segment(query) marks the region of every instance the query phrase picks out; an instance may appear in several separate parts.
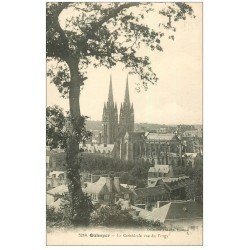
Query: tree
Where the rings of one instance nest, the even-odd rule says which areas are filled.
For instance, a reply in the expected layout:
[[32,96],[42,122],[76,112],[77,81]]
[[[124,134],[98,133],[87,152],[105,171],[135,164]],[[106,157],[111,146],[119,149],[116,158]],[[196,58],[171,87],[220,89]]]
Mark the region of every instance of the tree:
[[[65,115],[62,109],[62,108],[59,107],[55,105],[55,106],[46,108],[46,146],[48,146],[52,149],[58,148],[63,149],[67,148],[67,141],[70,135],[70,116],[69,114]],[[77,136],[79,141],[85,141],[90,138],[92,134],[91,132],[86,130],[85,122],[88,117],[84,116],[82,116],[82,120],[83,126],[79,128],[77,132]]]
[[[180,20],[185,20],[188,15],[192,16],[192,8],[188,5],[184,3],[178,3],[165,5],[159,10],[151,3],[126,2],[124,3],[86,3],[52,2],[47,4],[46,19],[46,34],[47,38],[46,49],[46,54],[48,65],[47,73],[51,80],[57,87],[62,96],[69,98],[70,116],[69,136],[67,136],[66,156],[68,185],[76,220],[82,221],[81,216],[84,212],[81,200],[82,194],[77,157],[79,150],[79,131],[84,124],[84,119],[81,115],[79,101],[80,92],[83,85],[87,79],[86,70],[91,63],[94,67],[102,66],[109,68],[121,63],[128,69],[130,74],[134,74],[138,75],[140,82],[139,87],[142,86],[146,89],[148,84],[155,84],[158,79],[151,67],[150,59],[146,56],[142,57],[137,55],[137,50],[143,43],[152,50],[162,51],[161,42],[164,32],[157,31],[149,27],[145,22],[147,15],[152,12],[165,17],[165,21],[159,25],[164,29],[170,32],[169,39],[175,39],[173,34],[176,30],[174,23]],[[64,20],[61,15],[67,11],[70,13]]]
[[65,148],[66,146],[66,137],[64,132],[65,132],[66,123],[66,119],[61,108],[57,106],[53,106],[55,107],[47,107],[46,110],[46,146],[50,146],[52,148]]
[[[70,121],[72,120],[70,114],[64,115],[63,110],[57,106],[51,107],[46,107],[46,145],[53,149],[55,148],[59,148],[63,149],[67,148],[67,143],[71,138],[72,134]],[[88,224],[91,211],[92,211],[92,207],[87,196],[81,191],[77,193],[74,197],[71,192],[71,194],[72,214],[72,220],[77,224],[79,223],[84,224]],[[85,124],[86,116],[81,116],[81,124],[78,128],[74,133],[74,137],[79,141],[84,141],[91,136],[91,133],[86,130]],[[67,174],[69,179],[71,169],[67,166]],[[81,209],[81,210],[75,206],[76,202]],[[82,184],[77,182],[78,188]],[[80,173],[77,171],[75,176]],[[69,191],[71,190],[69,184]],[[79,177],[79,181],[80,183],[80,175]],[[67,153],[66,158],[67,160]]]

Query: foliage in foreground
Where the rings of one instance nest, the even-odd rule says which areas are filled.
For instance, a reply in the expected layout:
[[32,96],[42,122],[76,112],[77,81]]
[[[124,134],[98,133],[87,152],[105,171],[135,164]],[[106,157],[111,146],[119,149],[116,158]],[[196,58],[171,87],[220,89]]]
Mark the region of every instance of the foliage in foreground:
[[133,216],[131,212],[131,210],[127,209],[122,210],[120,205],[113,204],[111,205],[102,205],[93,212],[91,216],[91,223],[94,225],[104,226],[111,227],[131,227],[135,228],[142,227],[158,229],[160,229],[164,228],[164,225],[158,221],[149,221],[141,218],[137,216]]
[[[163,224],[158,221],[151,221],[132,215],[131,211],[127,209],[122,210],[120,205],[113,204],[111,205],[101,205],[94,210],[91,215],[90,220],[90,226],[98,226],[127,228],[131,227],[136,228],[141,228],[154,229],[161,230],[165,228],[164,224]],[[47,208],[47,227],[69,228],[74,226],[71,219],[69,203],[63,202],[59,210],[57,211],[53,208]]]
[[47,207],[46,212],[46,218],[47,226],[52,227],[72,227],[73,225],[72,221],[71,220],[71,209],[69,203],[64,200],[63,201],[63,202],[58,210],[57,210],[53,207]]
[[[67,111],[65,115],[63,109],[56,105],[52,106],[48,106],[46,109],[46,146],[48,146],[52,149],[58,149],[56,148],[65,149],[67,148],[67,141],[70,135],[70,123],[72,118],[68,112]],[[86,121],[88,117],[86,116],[82,116],[81,115],[80,120],[81,125],[76,133],[79,141],[85,141],[85,140],[90,138],[91,134],[91,132],[86,130]]]
[[[53,207],[47,207],[46,212],[46,216],[47,226],[52,227],[71,227],[76,226],[75,220],[74,217],[74,211],[70,202],[70,196],[68,195],[64,195],[66,196],[60,197],[61,201],[60,205],[58,210],[57,210]],[[86,201],[84,202],[85,208],[84,206],[85,215],[84,217],[87,223],[85,224],[88,225],[89,223],[90,215],[93,210],[93,206],[90,197],[87,195],[85,193],[83,199]]]

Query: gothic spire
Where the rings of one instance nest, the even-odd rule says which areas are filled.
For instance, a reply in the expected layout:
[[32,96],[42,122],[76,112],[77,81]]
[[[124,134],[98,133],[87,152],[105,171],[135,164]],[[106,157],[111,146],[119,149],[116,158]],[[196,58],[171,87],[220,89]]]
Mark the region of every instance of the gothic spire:
[[130,103],[129,93],[128,78],[128,74],[127,76],[126,87],[125,94],[124,103],[129,105]]
[[113,102],[113,98],[112,83],[112,77],[110,74],[110,80],[109,91],[108,98],[108,102]]
[[106,114],[107,110],[106,103],[104,103],[103,111],[102,120],[104,121],[106,118]]

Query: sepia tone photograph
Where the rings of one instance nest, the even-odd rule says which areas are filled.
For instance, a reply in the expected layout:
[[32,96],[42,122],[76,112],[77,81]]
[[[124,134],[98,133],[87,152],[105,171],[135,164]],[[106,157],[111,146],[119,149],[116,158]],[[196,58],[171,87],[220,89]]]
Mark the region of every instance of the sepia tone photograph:
[[182,2],[126,2],[46,2],[46,84],[47,88],[46,111],[46,245],[203,245],[203,93],[202,72],[203,4],[199,2],[190,3]]

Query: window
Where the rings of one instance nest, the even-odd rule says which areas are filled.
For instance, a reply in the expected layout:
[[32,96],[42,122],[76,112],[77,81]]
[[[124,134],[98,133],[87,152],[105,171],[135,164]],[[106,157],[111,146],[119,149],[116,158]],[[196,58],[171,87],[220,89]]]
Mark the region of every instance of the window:
[[107,201],[109,200],[109,195],[104,195],[104,200]]

